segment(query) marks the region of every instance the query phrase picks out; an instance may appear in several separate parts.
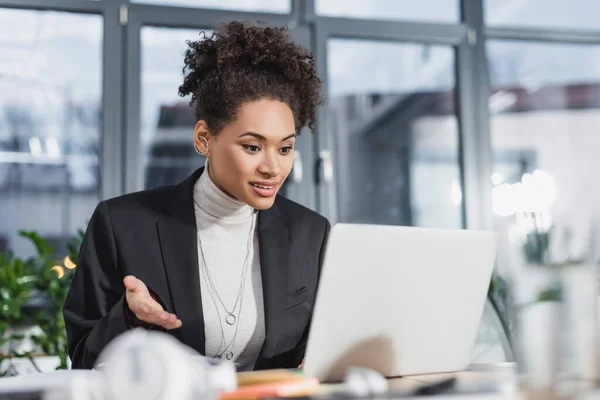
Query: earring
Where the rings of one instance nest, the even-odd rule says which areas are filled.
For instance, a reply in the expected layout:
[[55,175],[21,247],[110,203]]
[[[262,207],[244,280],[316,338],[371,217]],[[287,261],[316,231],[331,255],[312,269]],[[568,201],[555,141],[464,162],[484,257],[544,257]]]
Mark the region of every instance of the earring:
[[198,136],[198,138],[203,139],[206,144],[206,152],[202,153],[202,152],[198,150],[194,143],[194,148],[195,150],[199,155],[206,156],[207,152],[208,154],[209,145],[208,141],[205,137],[201,136]]

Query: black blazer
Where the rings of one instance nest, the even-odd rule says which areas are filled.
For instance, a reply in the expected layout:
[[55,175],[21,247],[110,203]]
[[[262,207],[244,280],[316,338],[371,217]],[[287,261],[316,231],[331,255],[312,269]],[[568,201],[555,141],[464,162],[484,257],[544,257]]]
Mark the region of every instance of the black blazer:
[[[129,274],[135,275],[157,294],[167,310],[176,314],[182,320],[182,327],[168,332],[200,353],[205,355],[205,334],[200,290],[196,223],[193,202],[193,186],[203,171],[202,167],[180,184],[131,194],[100,202],[89,223],[81,248],[76,270],[63,310],[71,359],[73,368],[92,368],[99,354],[110,341],[130,327],[126,320],[126,305],[123,278]],[[278,195],[272,208],[258,213],[259,240],[265,313],[266,338],[255,367],[256,369],[293,368],[298,366],[304,355],[320,270],[330,225],[325,218],[312,211]]]

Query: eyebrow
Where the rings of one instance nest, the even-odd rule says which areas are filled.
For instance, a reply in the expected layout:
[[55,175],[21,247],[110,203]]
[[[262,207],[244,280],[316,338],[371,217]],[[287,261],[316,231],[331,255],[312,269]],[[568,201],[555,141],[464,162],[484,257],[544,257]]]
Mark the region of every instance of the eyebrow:
[[[263,141],[267,141],[267,138],[263,135],[253,132],[247,132],[242,134],[238,137],[242,138],[240,137],[250,136]],[[296,137],[296,133],[292,133],[281,140],[281,142],[285,141],[292,138]]]

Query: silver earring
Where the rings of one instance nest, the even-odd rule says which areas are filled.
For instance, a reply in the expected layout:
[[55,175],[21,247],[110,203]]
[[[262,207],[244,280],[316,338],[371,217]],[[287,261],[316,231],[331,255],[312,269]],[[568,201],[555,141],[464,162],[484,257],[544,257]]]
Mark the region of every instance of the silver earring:
[[206,156],[206,155],[208,151],[209,145],[208,141],[205,137],[201,136],[199,136],[197,137],[205,141],[206,145],[206,152],[202,153],[202,152],[198,150],[194,143],[194,148],[195,150],[199,155]]

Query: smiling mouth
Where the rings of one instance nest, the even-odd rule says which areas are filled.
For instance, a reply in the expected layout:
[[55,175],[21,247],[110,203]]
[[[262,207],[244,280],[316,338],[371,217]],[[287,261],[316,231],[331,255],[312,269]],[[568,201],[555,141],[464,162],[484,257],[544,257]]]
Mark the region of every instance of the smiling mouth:
[[265,198],[270,198],[276,195],[278,190],[278,184],[268,184],[250,183],[251,187],[252,187],[254,192],[259,196]]
[[251,183],[252,186],[263,189],[272,189],[276,187],[276,185],[270,185],[270,186],[255,184],[256,183]]

